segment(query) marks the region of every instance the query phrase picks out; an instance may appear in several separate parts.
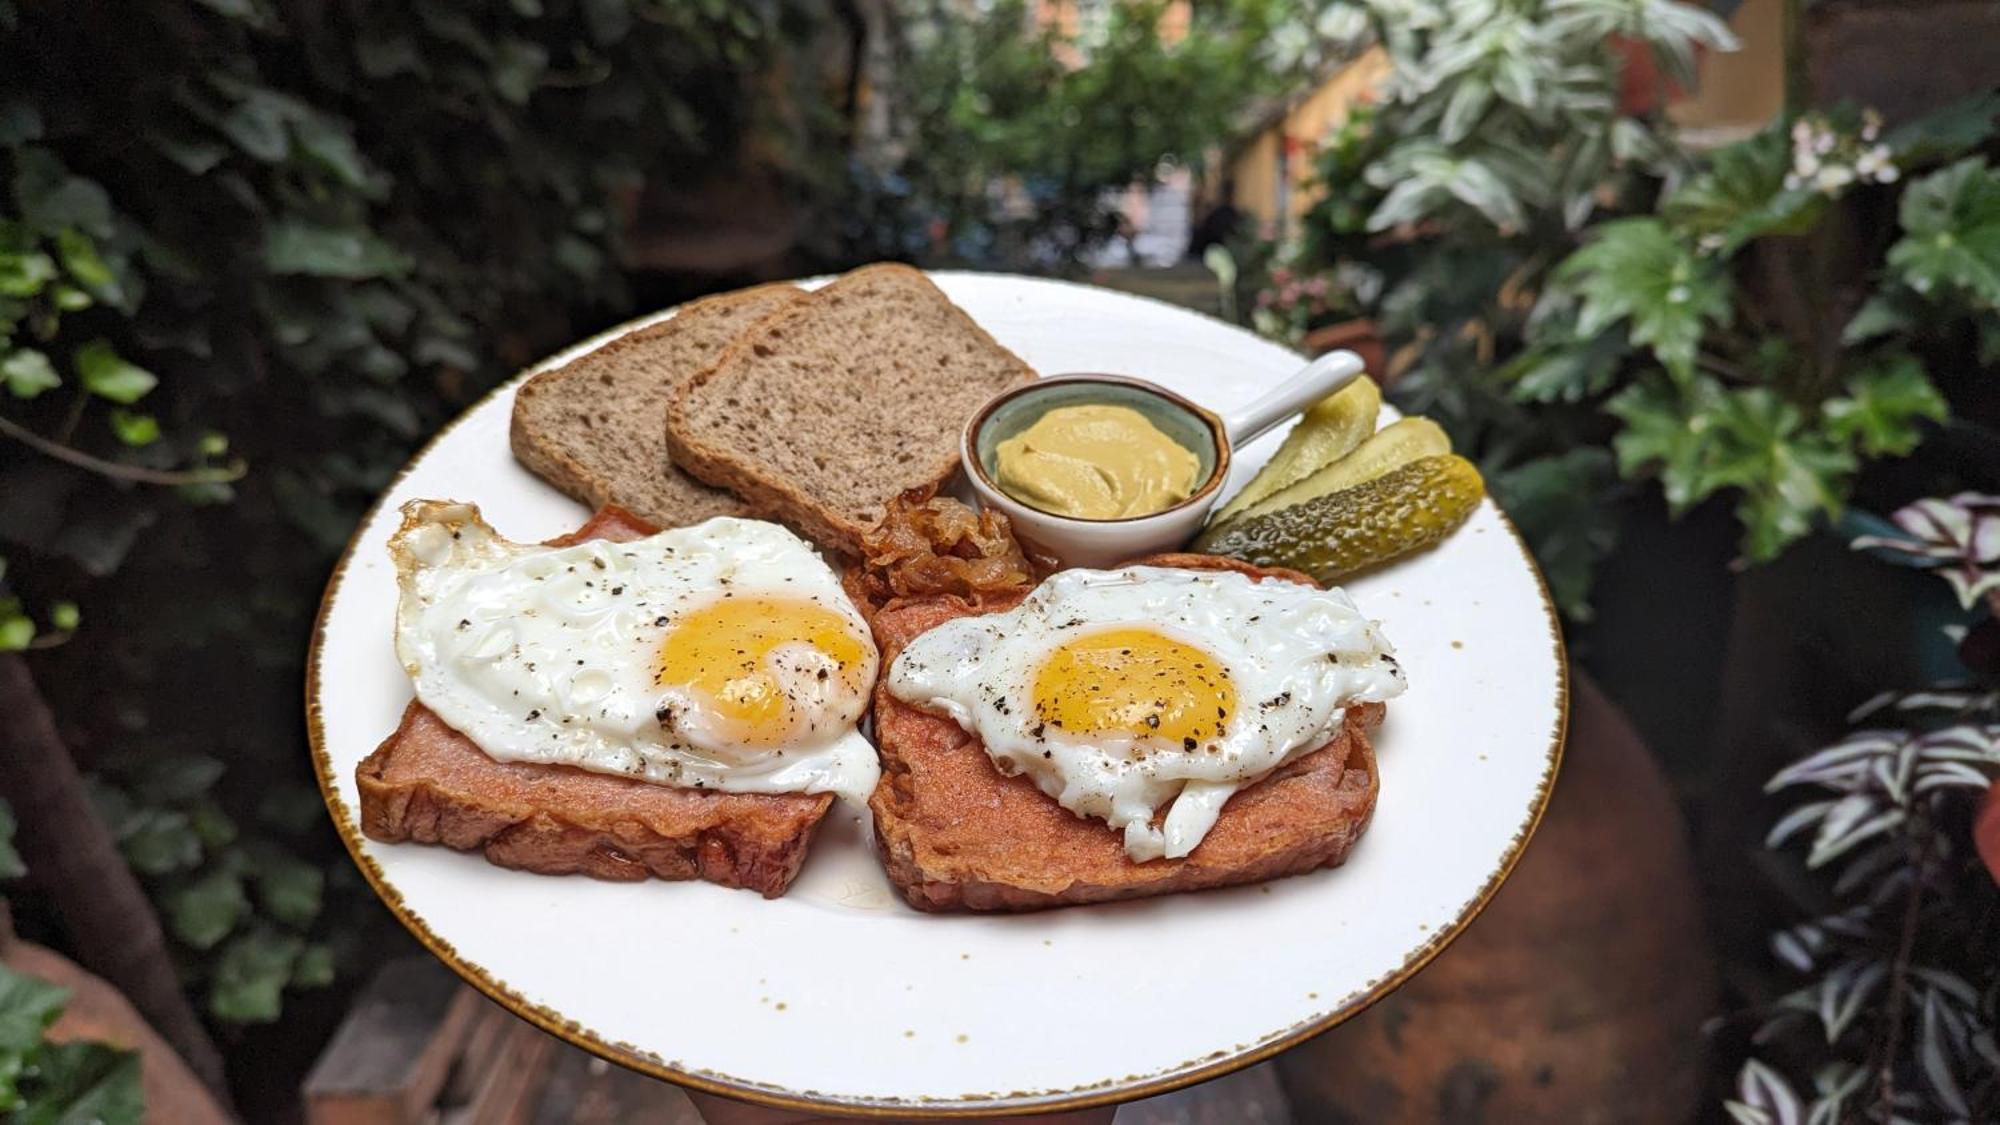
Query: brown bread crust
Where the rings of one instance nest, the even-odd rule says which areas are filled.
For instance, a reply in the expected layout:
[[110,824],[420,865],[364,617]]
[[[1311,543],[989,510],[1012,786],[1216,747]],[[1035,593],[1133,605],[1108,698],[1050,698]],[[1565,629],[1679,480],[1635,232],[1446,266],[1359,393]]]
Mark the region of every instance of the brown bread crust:
[[[1345,725],[1334,740],[1235,794],[1201,844],[1186,858],[1135,863],[1125,854],[1120,835],[1101,822],[1075,816],[1040,791],[1028,777],[1001,775],[978,740],[951,720],[914,708],[888,693],[886,678],[876,689],[874,717],[884,776],[871,799],[878,845],[891,880],[911,905],[923,910],[1016,911],[1149,896],[1262,881],[1342,863],[1372,817],[1379,785],[1368,729],[1381,722],[1382,704],[1349,707]],[[891,599],[871,620],[885,670],[909,641],[945,621],[974,613],[1004,611],[1027,595],[1025,588],[1011,597],[989,595],[977,606],[961,597],[938,595]],[[1138,561],[1143,564],[1241,572],[1260,579],[1314,583],[1300,573],[1260,569],[1209,555],[1161,555]]]
[[[833,802],[832,794],[732,794],[680,789],[561,766],[497,762],[413,699],[396,731],[356,768],[362,832],[387,843],[412,842],[479,852],[498,866],[554,875],[579,874],[615,881],[702,879],[775,897],[784,893],[800,870],[814,832]],[[559,546],[592,538],[624,541],[652,533],[653,528],[617,508],[603,508],[574,534],[550,542]]]
[[719,357],[738,330],[806,296],[787,284],[771,284],[725,293],[689,303],[669,319],[620,336],[558,368],[531,377],[517,390],[510,419],[510,447],[519,462],[566,494],[595,508],[616,504],[660,527],[687,526],[717,515],[745,515],[749,508],[734,495],[696,480],[672,464],[658,427],[667,397]]
[[[904,489],[938,489],[958,472],[958,431],[978,401],[964,406],[964,416],[937,418],[953,411],[939,404],[968,384],[967,370],[980,370],[989,394],[1035,377],[1035,373],[954,304],[920,270],[894,263],[879,263],[854,270],[749,327],[715,364],[686,382],[669,399],[664,418],[664,442],[673,462],[697,479],[737,494],[757,515],[787,523],[824,548],[852,557],[861,554],[863,536],[879,522],[882,505]],[[921,372],[901,371],[906,381],[887,387],[848,378],[823,362],[796,376],[792,397],[814,420],[814,425],[759,434],[764,444],[810,445],[818,423],[856,422],[841,448],[826,448],[815,458],[818,467],[789,472],[772,463],[771,450],[705,422],[704,415],[748,416],[761,408],[755,403],[736,403],[737,389],[756,367],[804,363],[790,356],[791,342],[837,319],[839,307],[879,309],[883,290],[893,287],[949,328],[953,347],[974,352],[974,358],[953,363],[947,355]],[[914,400],[937,407],[924,427],[934,433],[905,445],[881,428],[887,412]],[[825,479],[831,475],[863,475],[882,486],[869,511],[859,512],[826,496]],[[896,352],[913,348],[864,335],[842,341],[846,351],[884,369],[895,368]],[[893,321],[893,310],[877,320]]]

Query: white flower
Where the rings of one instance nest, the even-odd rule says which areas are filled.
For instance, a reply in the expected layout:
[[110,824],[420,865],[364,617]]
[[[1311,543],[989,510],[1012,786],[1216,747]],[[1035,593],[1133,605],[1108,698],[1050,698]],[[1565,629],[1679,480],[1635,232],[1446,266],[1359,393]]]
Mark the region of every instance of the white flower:
[[1802,178],[1810,178],[1817,174],[1821,167],[1819,159],[1810,152],[1802,152],[1795,158],[1794,169],[1796,174]]
[[1829,195],[1836,194],[1839,190],[1854,180],[1854,171],[1846,166],[1838,165],[1828,165],[1819,172],[1815,179],[1815,186]]

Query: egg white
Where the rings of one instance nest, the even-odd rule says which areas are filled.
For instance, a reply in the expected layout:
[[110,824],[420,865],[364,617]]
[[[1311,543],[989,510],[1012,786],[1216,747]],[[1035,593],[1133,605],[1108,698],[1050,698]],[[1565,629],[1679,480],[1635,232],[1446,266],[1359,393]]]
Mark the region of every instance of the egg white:
[[[510,542],[497,533],[470,504],[413,500],[389,546],[399,574],[396,648],[420,701],[498,761],[564,765],[671,786],[745,793],[834,793],[862,808],[880,776],[875,750],[854,727],[866,708],[879,660],[868,628],[812,546],[776,524],[723,517],[629,542],[589,541],[559,548]],[[807,643],[787,643],[769,661],[804,728],[771,745],[746,745],[685,692],[655,684],[662,645],[681,617],[723,598],[760,595],[815,603],[841,616],[866,654],[855,691],[839,676],[822,674],[833,661]]]
[[[1340,730],[1349,703],[1386,700],[1402,692],[1405,683],[1390,644],[1344,592],[1279,581],[1257,581],[1237,573],[1136,566],[1108,571],[1077,569],[1055,573],[1014,610],[951,620],[915,638],[889,667],[886,685],[898,699],[950,718],[978,738],[1003,774],[1025,774],[1066,809],[1122,830],[1127,854],[1137,861],[1187,856],[1204,838],[1231,794],[1303,753],[1320,747]],[[1239,704],[1213,743],[1195,748],[1125,731],[1057,731],[1037,722],[1033,694],[1037,671],[1063,643],[1107,629],[1131,627],[1153,631],[1207,653],[1228,672]],[[1160,826],[1153,825],[1158,808],[1172,803]]]

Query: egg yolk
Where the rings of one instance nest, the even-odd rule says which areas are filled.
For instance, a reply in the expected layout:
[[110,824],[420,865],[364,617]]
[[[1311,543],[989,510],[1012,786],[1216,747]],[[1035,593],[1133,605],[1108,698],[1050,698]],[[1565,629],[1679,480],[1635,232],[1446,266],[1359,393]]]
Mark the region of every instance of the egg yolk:
[[860,693],[859,672],[868,654],[846,617],[816,603],[803,600],[753,597],[724,599],[681,616],[662,646],[656,685],[683,687],[705,699],[715,715],[737,729],[746,743],[765,745],[786,740],[795,731],[794,702],[771,660],[773,650],[790,644],[809,646],[832,662],[844,686],[852,693]]
[[1207,652],[1147,629],[1118,629],[1086,635],[1061,645],[1041,666],[1035,678],[1033,699],[1037,720],[1073,734],[1119,732],[1158,737],[1189,749],[1220,735],[1236,706],[1235,689],[1225,669]]

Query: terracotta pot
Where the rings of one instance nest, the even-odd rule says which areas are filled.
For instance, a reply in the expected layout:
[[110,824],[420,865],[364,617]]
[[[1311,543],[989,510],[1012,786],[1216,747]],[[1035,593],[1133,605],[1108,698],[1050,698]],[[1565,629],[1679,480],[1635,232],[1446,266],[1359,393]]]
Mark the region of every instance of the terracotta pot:
[[1304,338],[1303,347],[1307,354],[1315,357],[1339,349],[1354,351],[1365,363],[1367,372],[1379,382],[1386,382],[1387,360],[1386,348],[1375,322],[1367,319],[1357,319],[1312,330]]
[[232,1120],[175,1052],[116,989],[54,951],[0,932],[0,958],[9,968],[61,986],[72,993],[59,1020],[48,1029],[47,1038],[57,1042],[91,1041],[139,1051],[141,1058],[141,1081],[148,1125],[228,1125]]
[[[1302,1120],[1390,1125],[1441,1122],[1684,1122],[1690,1118],[1704,1081],[1702,1021],[1714,1011],[1715,981],[1681,814],[1660,770],[1624,716],[1585,678],[1577,676],[1566,761],[1544,822],[1517,870],[1470,929],[1412,981],[1359,1017],[1280,1057],[1279,1066]],[[1450,825],[1438,825],[1439,846],[1449,846]]]

